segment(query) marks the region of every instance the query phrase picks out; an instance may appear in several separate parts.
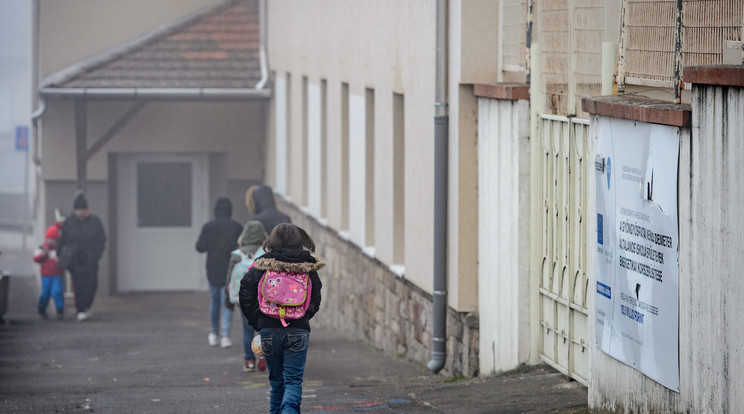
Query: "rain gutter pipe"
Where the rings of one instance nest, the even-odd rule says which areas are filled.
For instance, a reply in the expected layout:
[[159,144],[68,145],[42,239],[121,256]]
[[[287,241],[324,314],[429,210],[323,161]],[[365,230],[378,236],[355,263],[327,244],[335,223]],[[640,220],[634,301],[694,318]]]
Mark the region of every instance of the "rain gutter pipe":
[[447,78],[447,0],[437,0],[436,23],[436,70],[434,150],[435,154],[434,177],[434,234],[433,267],[434,274],[433,287],[433,318],[432,359],[427,366],[429,370],[436,374],[445,366],[447,351],[446,321],[447,305],[447,237],[448,161],[448,127]]
[[136,100],[140,99],[153,100],[228,100],[265,99],[271,97],[271,91],[266,89],[240,88],[233,89],[223,88],[65,88],[45,87],[40,90],[41,96],[78,99],[82,98],[91,99],[117,99]]
[[259,58],[260,62],[261,78],[255,86],[255,89],[263,89],[268,80],[268,66],[266,48],[266,0],[259,0]]
[[37,97],[36,109],[31,115],[31,119],[33,127],[32,135],[33,147],[33,154],[32,159],[35,166],[39,167],[41,163],[39,148],[39,144],[38,121],[44,113],[46,108],[45,102],[38,92],[39,55],[39,32],[40,10],[40,0],[34,0],[33,7],[33,21],[32,34],[33,38],[32,45],[32,80],[33,96]]

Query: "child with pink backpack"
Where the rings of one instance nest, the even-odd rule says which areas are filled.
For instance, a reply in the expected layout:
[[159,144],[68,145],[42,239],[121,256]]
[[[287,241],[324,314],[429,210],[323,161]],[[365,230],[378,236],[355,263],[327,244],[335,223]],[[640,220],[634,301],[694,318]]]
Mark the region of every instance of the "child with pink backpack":
[[272,388],[270,394],[270,413],[299,413],[302,396],[302,383],[309,341],[310,327],[309,321],[317,312],[320,306],[322,284],[316,272],[324,266],[324,262],[314,254],[315,248],[314,242],[304,230],[292,224],[284,223],[276,226],[263,244],[264,254],[255,260],[250,270],[242,279],[239,294],[241,309],[249,324],[260,333],[261,347],[269,372],[269,381]]

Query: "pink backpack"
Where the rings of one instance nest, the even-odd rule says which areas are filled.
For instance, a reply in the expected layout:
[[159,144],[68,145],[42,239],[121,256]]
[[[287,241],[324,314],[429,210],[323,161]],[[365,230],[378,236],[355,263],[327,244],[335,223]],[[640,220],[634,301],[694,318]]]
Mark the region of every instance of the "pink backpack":
[[287,328],[288,324],[284,319],[298,319],[304,316],[309,306],[312,285],[308,273],[297,273],[279,272],[267,270],[262,277],[259,283],[258,290],[258,295],[259,309],[266,315],[276,319],[280,319],[283,326]]

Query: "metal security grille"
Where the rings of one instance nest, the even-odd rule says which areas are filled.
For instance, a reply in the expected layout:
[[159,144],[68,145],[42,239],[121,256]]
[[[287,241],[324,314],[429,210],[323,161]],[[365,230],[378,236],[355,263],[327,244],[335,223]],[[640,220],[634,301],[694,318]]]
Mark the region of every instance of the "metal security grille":
[[672,86],[674,70],[675,23],[676,15],[676,0],[627,0],[626,20],[624,24],[627,38],[625,82],[629,84],[662,85]]
[[542,52],[542,76],[544,80],[543,86],[546,100],[546,110],[553,114],[566,114],[571,113],[569,99],[570,95],[569,86],[569,79],[571,60],[569,13],[568,3],[561,1],[543,1],[539,3],[540,8],[539,15],[541,28],[540,32]]
[[540,225],[542,261],[539,295],[541,332],[540,339],[540,356],[546,363],[587,386],[589,377],[588,340],[587,278],[586,241],[586,213],[587,197],[586,178],[588,173],[587,154],[588,120],[550,115],[540,115],[538,126],[542,144],[542,166],[540,187],[543,204]]
[[545,1],[539,3],[540,39],[542,51],[543,85],[546,101],[546,111],[556,115],[583,114],[580,98],[601,95],[601,53],[605,32],[605,3],[589,0],[572,0],[570,1]]
[[574,106],[570,113],[588,117],[583,111],[581,104],[581,98],[601,95],[601,88],[602,44],[605,34],[605,8],[604,3],[593,0],[574,0],[572,3],[574,7],[572,24],[573,32],[572,44],[574,60],[572,68],[574,89],[576,97]]
[[[625,53],[620,52],[620,57],[625,59],[625,83],[638,85],[672,87],[674,79],[674,59],[677,6],[675,0],[627,0],[624,27],[626,42]],[[682,60],[684,65],[715,64],[723,64],[723,55],[726,41],[742,41],[742,33],[744,0],[683,0],[682,5]]]
[[744,22],[744,0],[685,0],[683,4],[684,32],[684,65],[710,65],[723,63],[723,51],[726,46],[725,41],[741,41]]

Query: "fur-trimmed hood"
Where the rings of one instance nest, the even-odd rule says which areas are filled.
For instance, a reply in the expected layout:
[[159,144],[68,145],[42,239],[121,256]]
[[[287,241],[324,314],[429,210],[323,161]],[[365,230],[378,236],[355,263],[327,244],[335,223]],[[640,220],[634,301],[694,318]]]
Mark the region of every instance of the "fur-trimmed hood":
[[254,261],[254,268],[261,270],[270,270],[280,272],[307,273],[321,269],[325,264],[321,258],[306,250],[290,249],[276,249],[266,253]]

